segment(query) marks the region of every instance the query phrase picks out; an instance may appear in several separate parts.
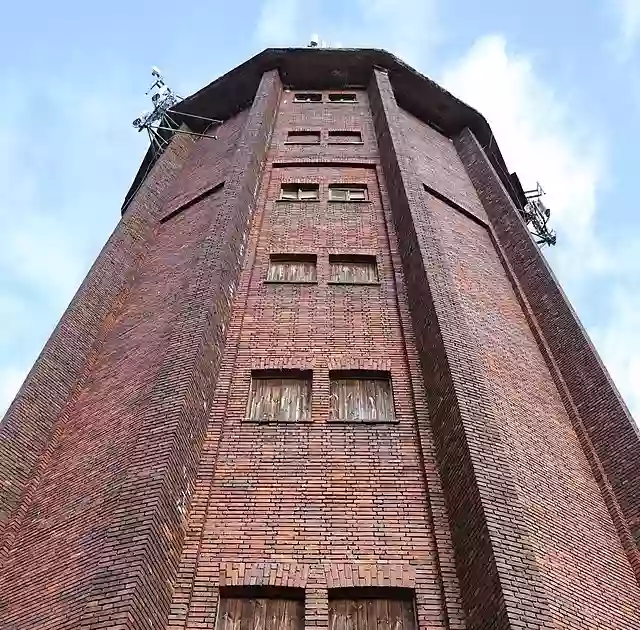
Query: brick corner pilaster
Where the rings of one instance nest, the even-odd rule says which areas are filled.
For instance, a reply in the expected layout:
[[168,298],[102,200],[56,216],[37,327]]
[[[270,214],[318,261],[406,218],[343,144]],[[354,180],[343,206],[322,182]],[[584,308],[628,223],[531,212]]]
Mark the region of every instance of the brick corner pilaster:
[[[403,243],[402,258],[410,307],[428,398],[429,415],[434,428],[438,461],[450,520],[462,597],[470,628],[514,628],[525,623],[537,628],[551,627],[549,608],[534,555],[529,547],[527,525],[493,409],[493,398],[484,379],[475,341],[465,319],[450,271],[422,184],[414,172],[401,128],[398,108],[388,74],[375,69],[369,92],[383,170],[390,194],[391,208],[396,230]],[[522,609],[519,602],[522,595],[535,600],[535,606]],[[516,548],[505,542],[505,536],[519,542]],[[506,501],[509,506],[509,515],[500,506]]]
[[465,129],[453,140],[456,148],[491,222],[492,232],[517,283],[517,290],[527,303],[536,329],[540,332],[536,337],[552,373],[569,399],[565,403],[577,429],[582,447],[590,463],[637,579],[640,581],[640,433],[590,340],[545,258],[531,237],[517,209],[482,147],[470,129]]

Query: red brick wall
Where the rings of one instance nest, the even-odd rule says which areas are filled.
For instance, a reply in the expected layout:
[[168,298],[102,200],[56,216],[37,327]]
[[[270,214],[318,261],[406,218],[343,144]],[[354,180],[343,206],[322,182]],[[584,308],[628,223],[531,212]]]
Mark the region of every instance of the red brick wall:
[[[391,191],[395,225],[405,246],[401,250],[408,286],[408,293],[435,431],[439,466],[450,513],[459,576],[470,628],[514,628],[518,619],[532,627],[580,628],[629,628],[640,624],[637,582],[588,459],[532,330],[520,296],[515,295],[509,270],[489,231],[485,216],[480,223],[454,207],[459,204],[469,211],[474,209],[447,191],[459,188],[462,162],[450,157],[450,142],[397,108],[386,74],[379,72],[370,88],[383,165]],[[418,163],[437,164],[444,145],[447,167],[422,169]],[[450,205],[424,191],[424,182],[434,189],[439,197],[450,200]],[[605,574],[610,581],[604,586],[600,578]]]
[[436,190],[482,220],[487,221],[487,215],[469,178],[453,143],[450,139],[404,110],[399,108],[399,130],[410,159],[411,168],[421,183]]
[[[463,627],[454,575],[449,571],[445,588],[438,572],[438,542],[445,566],[449,560],[446,531],[437,542],[432,520],[446,530],[440,501],[434,518],[424,477],[428,468],[436,504],[440,496],[433,452],[421,453],[417,422],[415,398],[399,303],[403,286],[397,258],[396,245],[377,168],[377,150],[366,92],[358,91],[358,104],[293,103],[291,92],[284,92],[249,242],[249,252],[238,293],[211,417],[194,504],[203,508],[192,513],[190,532],[201,541],[192,580],[183,584],[175,597],[171,628],[195,628],[215,624],[216,598],[210,583],[218,584],[222,563],[256,563],[273,568],[273,579],[261,574],[262,583],[273,584],[279,572],[293,566],[303,575],[307,593],[306,625],[327,626],[327,571],[349,571],[360,566],[375,575],[390,564],[394,575],[411,571],[418,599],[418,612],[423,628],[445,627],[445,613],[449,614],[453,627]],[[329,370],[350,368],[387,370],[391,372],[397,425],[329,425]],[[311,422],[299,425],[260,425],[244,422],[252,368],[299,368],[313,370]],[[328,255],[337,253],[376,254],[381,284],[373,286],[328,286]],[[270,253],[315,253],[319,259],[317,285],[265,285]],[[369,203],[332,203],[327,201],[329,183],[367,183],[370,199]],[[281,182],[320,183],[320,201],[294,203],[277,201]],[[326,145],[327,130],[348,129],[363,131],[363,145],[340,147]],[[285,143],[288,129],[321,129],[323,134],[321,146],[298,146]],[[336,161],[359,163],[353,167],[335,166]],[[449,599],[446,613],[443,592]],[[433,458],[423,465],[422,456]]]
[[[632,493],[621,494],[625,470],[606,461],[611,487],[600,470],[549,356],[524,296],[496,230],[494,201],[464,149],[397,107],[389,77],[376,69],[369,91],[357,90],[358,103],[295,103],[274,70],[262,76],[252,107],[216,129],[217,140],[178,137],[157,164],[87,278],[0,427],[4,560],[0,573],[0,628],[39,629],[104,628],[192,630],[215,626],[219,584],[305,587],[305,626],[328,627],[328,587],[395,586],[415,589],[419,629],[604,628],[608,630],[640,627],[639,591],[622,531],[635,505]],[[329,370],[354,368],[390,371],[397,419],[393,424],[364,425],[329,423]],[[244,421],[252,369],[301,368],[313,371],[312,420],[301,424],[257,424]],[[319,282],[306,286],[265,284],[270,253],[316,253]],[[380,284],[329,286],[329,254],[375,254]],[[319,182],[320,200],[301,203],[277,202],[281,182]],[[328,183],[367,183],[370,199],[365,203],[330,203]],[[321,130],[320,146],[287,145],[287,130]],[[328,145],[328,130],[361,130],[361,145]],[[627,511],[616,522],[616,506]]]
[[178,176],[166,193],[167,199],[165,210],[169,213],[188,203],[223,181],[236,151],[248,114],[247,109],[223,124],[209,128],[207,134],[214,137],[210,139],[201,139],[195,144]]
[[127,298],[135,270],[153,236],[154,220],[162,204],[162,194],[175,178],[191,143],[187,137],[183,136],[174,142],[157,163],[133,201],[128,212],[115,229],[44,348],[0,425],[0,548],[5,552],[13,533],[3,534],[17,508],[28,494],[40,468],[48,456],[47,449],[56,430],[56,423],[78,386],[82,383],[114,315]]
[[[184,516],[198,460],[198,452],[225,341],[231,302],[242,264],[248,227],[255,203],[254,193],[279,96],[278,74],[267,73],[249,113],[231,119],[217,131],[218,139],[200,139],[189,156],[177,191],[166,184],[146,221],[153,232],[145,258],[131,271],[129,292],[114,310],[99,323],[102,345],[96,349],[85,380],[66,401],[65,413],[56,419],[56,433],[48,446],[50,454],[29,496],[24,497],[25,510],[15,519],[0,582],[3,628],[157,627],[166,620],[184,529]],[[176,209],[178,194],[184,203],[217,185],[223,177],[226,185],[162,224],[157,221]],[[111,262],[103,256],[86,281],[92,285]],[[141,218],[134,204],[125,215],[117,232]],[[82,309],[92,309],[92,296],[78,295]],[[152,197],[155,185],[153,177],[144,184]],[[171,150],[159,161],[156,171],[175,153]],[[36,395],[47,400],[49,382]],[[47,369],[46,356],[34,369]],[[201,168],[201,163],[218,165],[215,169]],[[66,348],[72,358],[78,344]],[[192,143],[179,136],[175,144]]]
[[519,500],[525,512],[530,539],[543,580],[555,627],[568,629],[588,627],[629,628],[640,626],[640,592],[602,496],[559,394],[496,252],[488,231],[438,200],[432,198],[425,200],[433,215],[467,325],[474,331],[482,364],[482,376],[488,384],[493,411],[500,427],[500,438],[509,457],[503,461],[496,452],[495,465],[504,467],[513,476]]
[[518,213],[476,139],[468,129],[455,139],[460,155],[476,187],[489,216],[494,231],[524,296],[529,303],[535,324],[544,340],[541,344],[567,400],[565,404],[573,410],[577,430],[583,434],[583,447],[591,459],[594,474],[602,477],[600,485],[638,580],[640,580],[640,439],[640,433],[573,310],[542,255],[531,239]]

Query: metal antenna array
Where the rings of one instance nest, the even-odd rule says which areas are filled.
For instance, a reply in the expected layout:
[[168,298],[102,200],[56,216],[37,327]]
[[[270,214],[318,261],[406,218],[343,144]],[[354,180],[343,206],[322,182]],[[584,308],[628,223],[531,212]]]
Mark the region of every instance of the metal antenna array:
[[540,184],[538,182],[535,189],[524,191],[527,202],[520,212],[530,231],[535,238],[538,245],[547,245],[551,246],[556,244],[556,235],[554,230],[550,229],[547,225],[551,214],[550,209],[545,206],[541,199],[545,193]]
[[177,133],[197,137],[216,138],[216,135],[206,135],[207,129],[212,125],[221,123],[222,121],[192,114],[180,112],[179,116],[197,119],[208,123],[203,134],[181,129],[179,124],[172,115],[171,109],[183,99],[173,92],[166,84],[160,70],[156,67],[152,67],[151,73],[153,78],[152,86],[145,92],[146,96],[152,93],[151,99],[154,110],[142,112],[132,123],[138,131],[147,130],[151,145],[155,151],[162,152],[169,142],[172,136]]

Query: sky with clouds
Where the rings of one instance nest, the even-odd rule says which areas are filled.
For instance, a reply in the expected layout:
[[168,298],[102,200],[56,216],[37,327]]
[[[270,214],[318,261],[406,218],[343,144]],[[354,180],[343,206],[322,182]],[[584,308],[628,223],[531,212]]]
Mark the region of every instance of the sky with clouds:
[[147,138],[133,129],[130,122],[149,105],[145,96],[152,64],[161,67],[171,87],[186,96],[268,46],[301,46],[315,33],[332,45],[387,48],[483,113],[491,125],[510,170],[516,170],[525,185],[543,184],[559,244],[545,253],[633,413],[640,419],[640,216],[637,210],[637,148],[640,132],[640,0],[581,0],[508,2],[504,0],[254,0],[234,3],[193,0],[184,8],[166,0],[98,3],[62,0],[53,4],[39,0],[12,4],[3,11],[4,30],[0,43],[0,83],[2,90],[0,134],[0,414],[8,406],[71,297],[118,220],[120,205],[145,151]]

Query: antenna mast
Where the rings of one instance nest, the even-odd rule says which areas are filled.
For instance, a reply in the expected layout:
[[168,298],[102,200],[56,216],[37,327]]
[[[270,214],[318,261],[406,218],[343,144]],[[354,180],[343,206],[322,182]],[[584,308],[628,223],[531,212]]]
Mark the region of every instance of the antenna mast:
[[169,142],[173,135],[177,133],[197,137],[217,138],[215,135],[207,135],[206,130],[212,125],[221,123],[221,121],[184,112],[178,113],[182,117],[188,117],[208,122],[204,133],[197,133],[181,129],[179,124],[172,115],[177,113],[170,110],[183,100],[168,87],[159,69],[154,66],[151,71],[153,82],[150,88],[146,91],[144,95],[152,94],[151,99],[154,110],[142,112],[131,124],[140,132],[146,129],[151,145],[156,152],[162,152]]
[[556,236],[555,231],[547,227],[551,212],[549,208],[542,202],[541,198],[545,193],[540,184],[538,182],[535,189],[524,191],[527,202],[524,208],[520,209],[520,213],[529,228],[529,230],[536,240],[536,244],[552,246],[556,244]]

